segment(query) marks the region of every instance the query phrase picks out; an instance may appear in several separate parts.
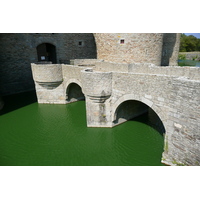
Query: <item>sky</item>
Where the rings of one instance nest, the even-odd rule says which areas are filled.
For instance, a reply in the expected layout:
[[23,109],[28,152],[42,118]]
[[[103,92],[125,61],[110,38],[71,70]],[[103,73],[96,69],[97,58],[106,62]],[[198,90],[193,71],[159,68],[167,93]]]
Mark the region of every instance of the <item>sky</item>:
[[191,35],[192,35],[196,37],[196,38],[200,38],[200,33],[185,33],[185,35],[188,35],[186,36]]

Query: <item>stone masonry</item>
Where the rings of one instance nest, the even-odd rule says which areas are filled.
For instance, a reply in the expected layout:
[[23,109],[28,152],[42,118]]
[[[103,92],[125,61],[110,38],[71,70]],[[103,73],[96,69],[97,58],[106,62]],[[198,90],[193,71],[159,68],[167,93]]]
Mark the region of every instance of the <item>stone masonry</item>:
[[[87,122],[87,127],[112,127],[124,122],[134,116],[140,115],[150,108],[158,115],[162,122],[165,129],[165,146],[162,161],[167,164],[174,165],[200,165],[200,135],[199,131],[200,117],[200,109],[199,105],[200,101],[200,68],[196,67],[178,67],[172,66],[164,67],[160,67],[153,64],[118,64],[93,59],[88,61],[88,68],[86,59],[82,65],[80,60],[74,60],[79,65],[68,65],[64,64],[47,66],[32,64],[32,69],[39,103],[69,103],[68,99],[68,87],[73,83],[77,84],[81,88],[86,100]],[[119,107],[125,105],[126,102],[130,102],[126,114],[119,114]],[[130,106],[135,108],[130,112]],[[49,75],[49,72],[54,74],[54,76]]]
[[97,47],[97,58],[117,63],[150,63],[154,64],[158,66],[163,65],[161,66],[166,66],[171,65],[169,66],[177,65],[177,59],[179,50],[180,40],[180,34],[172,33],[164,33],[166,34],[160,33],[95,33],[94,35]]
[[[34,85],[30,63],[36,63],[41,62],[42,57],[46,56],[43,62],[48,61],[58,64],[66,64],[73,63],[73,59],[96,59],[96,58],[119,63],[152,63],[158,65],[168,66],[177,65],[177,52],[179,48],[179,34],[171,33],[117,33],[119,34],[111,33],[94,33],[96,34],[88,33],[0,33],[0,96],[3,96],[16,93],[34,90]],[[53,54],[52,50],[55,54],[51,60],[49,54]],[[43,49],[39,50],[40,45],[43,45]]]
[[154,112],[161,121],[164,128],[165,145],[162,160],[162,162],[171,165],[200,165],[200,105],[200,68],[196,67],[176,67],[178,56],[180,34],[170,33],[115,33],[75,34],[49,34],[51,33],[39,34],[0,34],[0,96],[30,90],[35,87],[39,103],[61,104],[65,104],[80,100],[85,98],[86,103],[87,123],[87,127],[112,127],[120,124],[147,111]]
[[[34,90],[34,84],[31,69],[30,63],[37,63],[39,60],[38,56],[37,47],[42,44],[49,44],[55,46],[55,51],[56,63],[69,63],[71,59],[81,59],[96,58],[96,47],[94,39],[93,34],[89,33],[28,33],[0,33],[0,96],[3,96],[16,93]],[[43,52],[46,57],[48,54],[48,52]]]

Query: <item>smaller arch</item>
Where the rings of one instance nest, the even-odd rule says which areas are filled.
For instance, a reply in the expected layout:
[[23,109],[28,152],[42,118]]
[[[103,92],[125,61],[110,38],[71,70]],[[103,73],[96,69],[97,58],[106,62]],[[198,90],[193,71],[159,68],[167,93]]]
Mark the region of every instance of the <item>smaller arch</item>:
[[37,51],[38,61],[41,62],[52,62],[54,64],[58,63],[57,62],[56,50],[56,46],[52,44],[48,43],[44,43],[40,44],[36,47]]
[[78,79],[70,78],[72,79],[68,79],[65,83],[66,88],[65,86],[66,90],[71,83],[75,83],[81,87],[82,89],[82,84],[81,83]]
[[70,82],[67,87],[66,90],[66,101],[70,103],[70,102],[81,101],[81,100],[85,100],[85,95],[83,94],[81,86],[75,82]]

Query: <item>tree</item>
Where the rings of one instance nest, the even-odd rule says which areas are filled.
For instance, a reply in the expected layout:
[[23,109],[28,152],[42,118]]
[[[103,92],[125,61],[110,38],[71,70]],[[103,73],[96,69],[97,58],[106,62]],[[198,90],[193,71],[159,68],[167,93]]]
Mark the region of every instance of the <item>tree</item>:
[[187,52],[196,51],[200,51],[200,39],[199,39],[192,35],[186,36],[185,34],[181,34],[180,43],[180,52]]

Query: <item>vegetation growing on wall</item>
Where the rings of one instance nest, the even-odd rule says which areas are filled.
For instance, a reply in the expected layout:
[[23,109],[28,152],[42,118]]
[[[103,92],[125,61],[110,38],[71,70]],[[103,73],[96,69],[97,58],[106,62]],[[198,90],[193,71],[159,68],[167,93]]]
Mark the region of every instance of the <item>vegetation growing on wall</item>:
[[186,36],[188,35],[182,34],[181,33],[180,44],[180,52],[185,52],[200,51],[200,39],[199,39],[192,35]]

